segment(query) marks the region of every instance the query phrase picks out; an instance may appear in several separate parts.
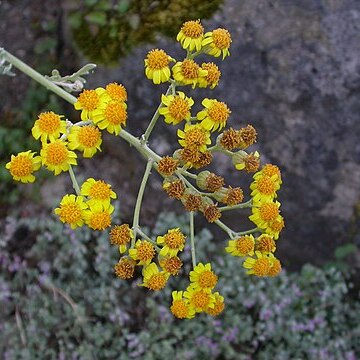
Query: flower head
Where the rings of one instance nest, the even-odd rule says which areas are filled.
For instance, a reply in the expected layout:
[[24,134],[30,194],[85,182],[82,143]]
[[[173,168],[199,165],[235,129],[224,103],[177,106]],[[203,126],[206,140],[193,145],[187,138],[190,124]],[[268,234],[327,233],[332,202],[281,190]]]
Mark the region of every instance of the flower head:
[[81,196],[76,196],[73,194],[66,194],[62,199],[60,203],[59,207],[54,210],[55,214],[59,216],[59,220],[70,225],[73,230],[77,227],[81,227],[84,223],[85,210],[89,207],[87,205],[84,201],[84,198]]
[[174,291],[173,290],[172,295],[173,300],[171,305],[170,310],[174,316],[180,319],[186,319],[184,318],[190,319],[194,317],[195,315],[195,310],[189,306],[189,305],[188,301],[183,298],[183,291]]
[[159,113],[165,117],[165,123],[170,124],[176,125],[184,120],[188,121],[190,119],[191,115],[190,111],[191,107],[194,103],[193,99],[185,96],[183,92],[178,91],[176,95],[162,95],[162,103],[166,106],[159,108]]
[[145,73],[147,78],[153,81],[154,84],[158,84],[166,82],[170,79],[171,74],[169,64],[171,61],[175,61],[173,58],[166,54],[165,50],[157,49],[152,49],[147,55],[146,59],[144,60],[145,64]]
[[96,180],[92,178],[89,178],[82,184],[80,194],[89,198],[88,203],[90,205],[94,203],[100,203],[106,205],[110,204],[111,199],[116,199],[116,193],[111,189],[111,185],[102,180]]
[[248,218],[256,224],[259,228],[264,229],[268,228],[270,223],[274,221],[278,218],[279,214],[279,210],[280,204],[279,202],[275,202],[269,201],[271,202],[264,202],[254,203],[252,209],[252,215]]
[[256,250],[261,252],[265,254],[267,253],[271,253],[275,252],[276,248],[276,245],[274,240],[272,236],[265,234],[261,234],[256,240],[255,246]]
[[234,240],[229,240],[228,245],[225,249],[225,250],[233,256],[237,256],[242,257],[250,255],[251,257],[254,253],[254,249],[255,243],[254,237],[251,235],[246,235],[238,238]]
[[92,120],[93,111],[95,110],[105,102],[108,102],[110,99],[109,95],[104,91],[106,90],[102,88],[98,88],[95,90],[83,90],[79,95],[77,100],[74,104],[75,110],[81,110],[81,119],[84,121],[88,120]]
[[172,70],[174,79],[178,82],[183,85],[191,85],[194,89],[202,77],[206,77],[208,74],[207,70],[202,69],[194,60],[190,59],[186,59],[182,62],[178,62],[173,66]]
[[70,151],[67,147],[67,143],[61,140],[57,140],[50,143],[43,143],[43,147],[40,152],[40,155],[42,159],[42,164],[46,166],[49,170],[54,172],[55,176],[59,174],[63,171],[68,171],[71,165],[78,165],[76,160],[77,156],[73,151]]
[[190,308],[194,310],[196,312],[202,312],[207,310],[210,308],[214,308],[216,299],[215,298],[214,294],[211,293],[211,290],[195,287],[189,285],[184,294],[184,297],[188,300]]
[[102,103],[97,109],[93,111],[93,120],[96,125],[102,130],[106,129],[109,133],[117,135],[119,134],[122,126],[126,126],[127,114],[127,107],[126,103],[118,101],[111,101],[106,103]]
[[267,164],[262,167],[261,171],[260,171],[253,175],[255,180],[259,177],[261,177],[265,175],[270,177],[272,180],[280,185],[282,184],[281,173],[279,168],[278,167],[278,166],[271,164]]
[[211,265],[210,263],[204,264],[200,263],[195,266],[194,270],[191,271],[189,275],[190,275],[191,286],[195,288],[210,290],[212,289],[216,286],[218,278],[216,274],[211,270]]
[[225,57],[230,55],[229,49],[232,41],[230,33],[225,29],[219,28],[205,34],[204,38],[201,45],[205,48],[205,52],[213,56],[218,57],[222,55],[223,60]]
[[186,237],[185,236],[180,230],[179,228],[169,229],[168,232],[163,236],[158,236],[156,241],[157,243],[158,244],[163,246],[160,252],[160,255],[165,256],[176,256],[178,252],[183,250],[184,249]]
[[93,157],[98,150],[101,151],[100,146],[102,142],[101,133],[97,127],[90,125],[86,126],[71,126],[70,133],[67,138],[69,142],[68,146],[70,150],[78,150],[83,151],[83,155],[85,158],[89,158]]
[[200,66],[203,70],[207,71],[207,75],[205,77],[201,77],[198,84],[200,88],[210,87],[212,89],[216,86],[218,85],[221,76],[221,72],[216,64],[215,64],[211,62],[209,63],[204,63]]
[[275,175],[271,177],[266,175],[257,176],[251,184],[250,189],[252,190],[251,194],[254,202],[259,202],[259,201],[263,202],[272,201],[277,195],[276,193],[278,189],[279,191],[280,185],[277,180]]
[[201,126],[205,129],[209,131],[213,131],[220,130],[225,127],[227,121],[231,112],[225,103],[219,101],[215,99],[209,99],[207,98],[202,101],[202,105],[206,108],[197,114],[197,119],[201,122]]
[[223,131],[223,132],[219,137],[219,144],[225,149],[231,151],[235,149],[236,148],[240,147],[241,139],[239,132],[231,127],[228,129]]
[[127,245],[134,236],[133,232],[130,228],[128,224],[123,224],[121,225],[115,225],[111,230],[109,236],[110,241],[112,245],[116,245],[120,247],[119,248],[120,253],[124,253],[127,249]]
[[47,142],[49,139],[51,143],[52,142],[58,139],[60,135],[66,133],[66,122],[60,119],[64,116],[62,115],[58,115],[53,112],[44,112],[39,115],[37,120],[36,120],[32,129],[32,134],[35,139],[41,139],[41,142]]
[[179,160],[172,158],[174,157],[164,156],[166,157],[162,157],[158,162],[158,172],[162,175],[169,176],[173,174],[177,169],[179,164]]
[[199,124],[193,125],[186,122],[184,129],[184,131],[179,129],[177,132],[178,137],[180,138],[179,143],[181,146],[189,148],[194,148],[201,152],[205,152],[207,149],[207,145],[211,144],[210,133],[206,130]]
[[127,92],[125,88],[122,84],[118,84],[115,82],[111,83],[109,83],[105,88],[106,93],[108,94],[111,99],[117,101],[122,102],[126,102],[127,100]]
[[178,200],[180,200],[183,195],[185,190],[185,186],[182,180],[178,179],[180,180],[168,181],[164,181],[163,188],[165,190],[169,197],[174,198]]
[[265,229],[265,233],[274,237],[274,240],[277,240],[279,237],[279,235],[282,230],[285,226],[284,220],[282,216],[280,215],[278,215],[274,220],[268,223],[266,228]]
[[248,153],[242,150],[239,151],[235,153],[234,153],[232,157],[232,161],[235,166],[236,170],[244,170],[251,173],[251,172],[255,172],[258,170],[260,163],[260,155],[258,151],[256,151],[253,153],[248,154]]
[[191,51],[195,50],[200,51],[202,44],[203,37],[204,33],[204,29],[199,20],[195,21],[188,21],[184,23],[181,29],[176,38],[180,43],[183,48]]
[[127,257],[124,257],[120,258],[119,262],[114,266],[114,271],[117,277],[118,277],[125,280],[128,279],[132,278],[134,273],[135,268],[135,264],[136,264],[134,260],[126,256]]
[[213,308],[208,308],[206,309],[206,313],[212,316],[216,316],[220,314],[224,310],[225,306],[224,301],[224,297],[219,294],[219,292],[215,292],[214,295],[215,299],[215,303]]
[[179,272],[183,264],[179,257],[177,256],[173,256],[171,257],[160,257],[159,262],[159,264],[165,271],[174,276],[178,275]]
[[267,276],[268,276],[272,264],[268,256],[264,255],[260,252],[256,250],[255,254],[257,258],[254,258],[248,257],[243,264],[244,268],[248,269],[247,274],[252,274],[260,277]]
[[35,181],[35,177],[32,172],[39,170],[41,166],[41,156],[35,156],[36,152],[31,152],[31,149],[25,152],[21,152],[16,155],[11,155],[11,160],[5,165],[6,169],[8,169],[14,180],[19,181],[23,183],[31,183]]
[[137,265],[149,265],[151,261],[155,255],[155,249],[154,247],[149,241],[145,240],[137,240],[136,245],[135,243],[135,248],[129,250],[129,254],[132,259],[137,260],[139,261]]
[[269,271],[268,272],[268,276],[274,277],[275,276],[279,275],[282,269],[280,261],[274,256],[270,256],[271,267]]
[[169,273],[162,271],[160,271],[155,263],[151,263],[143,269],[143,282],[140,286],[144,286],[154,291],[158,291],[164,288],[168,279],[170,275]]
[[111,215],[114,211],[114,207],[108,203],[107,204],[99,202],[96,202],[89,204],[89,209],[85,211],[84,218],[86,223],[91,229],[98,230],[104,230],[109,227],[110,227],[111,223]]

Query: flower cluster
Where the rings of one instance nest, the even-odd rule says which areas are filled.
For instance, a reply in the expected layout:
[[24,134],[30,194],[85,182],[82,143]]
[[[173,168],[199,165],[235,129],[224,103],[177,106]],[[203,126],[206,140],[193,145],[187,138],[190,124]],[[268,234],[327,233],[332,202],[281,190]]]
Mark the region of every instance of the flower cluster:
[[[224,59],[230,55],[231,37],[227,30],[220,28],[205,33],[202,23],[198,20],[185,22],[176,38],[186,53],[185,59],[176,60],[161,49],[153,49],[147,55],[145,61],[145,76],[157,85],[169,82],[169,88],[161,97],[159,106],[142,136],[138,139],[123,129],[127,119],[127,93],[123,85],[112,83],[103,88],[84,90],[75,98],[70,95],[74,108],[81,111],[81,121],[73,123],[52,112],[41,113],[32,130],[33,136],[41,141],[42,147],[39,155],[29,150],[13,156],[6,166],[15,180],[26,183],[35,181],[34,173],[43,165],[56,175],[68,171],[76,194],[65,194],[55,212],[61,221],[74,229],[85,224],[93,230],[104,230],[112,226],[109,236],[111,244],[117,246],[121,256],[114,268],[115,275],[124,280],[134,278],[137,270],[141,270],[142,281],[140,285],[152,291],[159,291],[165,287],[170,277],[179,275],[183,264],[179,254],[184,250],[187,239],[179,228],[173,228],[155,239],[144,232],[140,225],[140,212],[145,186],[153,168],[163,177],[163,188],[169,197],[179,200],[189,214],[189,239],[193,269],[189,274],[190,285],[184,290],[173,290],[170,310],[174,316],[181,319],[189,319],[202,312],[215,316],[224,310],[224,298],[214,290],[218,280],[209,263],[204,264],[196,260],[194,221],[194,212],[201,212],[208,222],[218,225],[228,236],[227,253],[244,259],[243,265],[249,274],[260,276],[275,276],[281,272],[281,263],[274,255],[279,235],[284,226],[284,220],[279,211],[280,204],[276,197],[282,183],[280,171],[276,165],[266,164],[260,169],[260,153],[248,150],[257,142],[257,132],[251,124],[237,129],[228,126],[231,114],[229,106],[219,99],[204,97],[198,105],[199,110],[196,114],[193,109],[196,102],[177,87],[207,88],[212,89],[219,84],[221,73],[218,65],[212,62],[196,63],[196,56],[203,55]],[[92,158],[102,147],[102,130],[118,135],[145,157],[147,164],[137,197],[132,225],[126,223],[114,225],[111,218],[115,207],[110,203],[117,197],[110,184],[102,180],[88,179],[79,187],[72,166],[77,165],[78,151],[86,158]],[[238,186],[226,185],[225,179],[220,175],[205,169],[212,161],[216,153],[225,154],[240,173],[253,173],[253,181],[250,186],[251,198],[244,202],[244,191]],[[178,148],[171,154],[161,156],[149,147],[149,138],[159,118],[176,130]],[[244,231],[234,231],[220,220],[224,211],[251,208],[253,213],[249,218],[257,227]]]

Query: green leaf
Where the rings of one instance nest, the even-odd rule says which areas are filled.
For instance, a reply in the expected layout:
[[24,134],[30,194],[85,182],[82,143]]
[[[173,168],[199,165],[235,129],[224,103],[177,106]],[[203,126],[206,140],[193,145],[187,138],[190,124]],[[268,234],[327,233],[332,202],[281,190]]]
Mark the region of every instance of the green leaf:
[[129,8],[130,4],[130,0],[121,0],[118,4],[117,9],[119,13],[126,13]]
[[106,13],[104,12],[98,11],[97,11],[89,13],[86,17],[86,19],[90,22],[100,25],[105,25],[107,21]]
[[343,245],[336,248],[334,255],[336,259],[341,260],[357,251],[357,248],[355,244],[349,243],[344,245]]

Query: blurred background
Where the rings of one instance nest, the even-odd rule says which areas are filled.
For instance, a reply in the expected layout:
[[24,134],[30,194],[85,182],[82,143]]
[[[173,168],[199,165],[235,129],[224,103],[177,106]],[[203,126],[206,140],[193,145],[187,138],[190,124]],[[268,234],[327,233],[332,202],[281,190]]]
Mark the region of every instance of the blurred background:
[[[167,85],[155,86],[144,75],[143,61],[150,48],[159,47],[180,61],[185,53],[174,39],[184,20],[201,19],[206,31],[219,27],[227,28],[232,36],[231,56],[222,62],[215,60],[222,72],[221,84],[213,90],[199,90],[189,92],[198,102],[205,97],[216,98],[227,103],[233,113],[228,124],[236,128],[252,123],[258,133],[258,141],[253,148],[261,153],[263,163],[271,162],[279,166],[283,175],[283,185],[279,194],[286,226],[278,242],[277,254],[286,270],[279,279],[263,280],[245,278],[239,263],[222,255],[215,265],[224,281],[221,289],[229,298],[229,310],[220,320],[200,319],[198,325],[180,324],[168,315],[169,296],[148,296],[146,291],[113,279],[112,267],[118,256],[109,247],[105,235],[66,230],[49,215],[64,194],[70,191],[71,185],[67,176],[52,177],[44,170],[35,184],[17,186],[3,167],[12,153],[38,148],[29,131],[41,110],[65,113],[69,119],[79,117],[70,106],[14,69],[16,77],[0,77],[0,264],[4,270],[0,276],[1,330],[4,335],[0,348],[8,358],[38,358],[39,351],[49,351],[43,358],[136,358],[162,359],[165,354],[173,356],[177,345],[177,358],[282,359],[299,358],[356,359],[360,352],[356,337],[360,335],[358,293],[360,282],[360,90],[360,2],[356,0],[212,0],[114,0],[54,1],[2,0],[0,4],[0,45],[42,73],[49,75],[55,67],[62,75],[71,74],[88,62],[99,65],[88,78],[87,89],[117,81],[128,89],[128,130],[135,135],[141,136]],[[141,176],[146,163],[119,138],[108,136],[104,142],[103,152],[94,159],[80,161],[82,178],[94,176],[94,169],[112,184],[119,197],[118,214],[122,221],[130,223]],[[145,196],[141,221],[156,233],[167,223],[160,213],[183,214],[182,206],[167,198],[161,188],[160,177],[153,175]],[[198,233],[204,244],[202,261],[207,262],[224,245],[225,235],[215,226],[209,226],[198,215],[196,222],[198,230],[208,228]],[[161,154],[171,154],[176,147],[175,130],[159,122],[151,138],[151,146]],[[214,160],[211,168],[225,175],[228,185],[242,185],[246,196],[251,178],[234,171],[231,163],[221,156]],[[224,222],[240,230],[248,228],[246,211],[223,215]],[[42,328],[44,333],[31,341],[28,336]],[[172,222],[183,223],[181,216],[172,215]]]

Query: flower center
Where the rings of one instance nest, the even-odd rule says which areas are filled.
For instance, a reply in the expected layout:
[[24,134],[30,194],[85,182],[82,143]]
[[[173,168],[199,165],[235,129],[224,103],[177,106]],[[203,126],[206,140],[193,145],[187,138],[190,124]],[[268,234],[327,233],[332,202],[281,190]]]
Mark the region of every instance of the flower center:
[[284,227],[284,225],[285,227],[284,222],[282,218],[279,222],[279,220],[275,220],[270,224],[270,228],[275,232],[280,232]]
[[197,146],[197,147],[202,145],[205,144],[206,140],[205,132],[201,129],[199,128],[192,128],[185,133],[185,140],[187,144],[187,146],[193,146],[191,145]]
[[259,258],[261,259],[257,259],[253,267],[254,274],[258,276],[267,276],[270,269],[270,263],[268,259],[264,258]]
[[89,191],[89,196],[92,198],[102,200],[109,199],[111,194],[111,190],[109,185],[102,180],[98,180],[92,185]]
[[271,252],[275,251],[276,247],[274,240],[269,236],[263,235],[258,239],[256,249],[260,251],[267,252]]
[[79,95],[78,99],[83,109],[90,111],[95,110],[99,103],[99,97],[95,90],[85,90]]
[[235,245],[237,250],[242,254],[247,254],[254,250],[254,244],[253,239],[247,236],[243,236],[236,240],[236,241]]
[[269,269],[268,274],[270,276],[274,276],[278,275],[281,271],[281,264],[279,260],[277,259],[276,259],[272,261],[272,267]]
[[207,82],[211,84],[217,84],[220,78],[221,74],[221,73],[217,66],[213,63],[203,63],[201,68],[208,71],[208,75],[206,77]]
[[194,79],[198,77],[199,71],[200,68],[198,64],[196,64],[193,60],[189,59],[185,59],[182,63],[181,68],[182,73],[185,79]]
[[270,164],[266,164],[263,168],[262,171],[264,174],[270,177],[274,175],[277,175],[279,177],[281,176],[279,168],[275,165]]
[[38,118],[39,127],[42,132],[50,134],[54,133],[55,131],[59,129],[60,125],[60,120],[61,120],[60,116],[52,112],[44,112],[46,113],[41,113]]
[[28,156],[24,155],[18,155],[11,161],[10,170],[11,174],[14,176],[23,177],[21,176],[26,176],[31,174],[33,170],[33,166],[32,161]]
[[165,287],[166,283],[166,278],[163,273],[158,273],[153,275],[152,275],[148,282],[148,285],[149,289],[156,291],[161,289]]
[[159,49],[153,49],[148,53],[147,58],[147,64],[149,68],[155,70],[159,70],[164,68],[167,67],[170,61],[169,56],[164,52],[166,51]]
[[196,308],[206,308],[208,304],[210,299],[210,295],[204,291],[200,290],[195,293],[194,294],[192,298],[192,302]]
[[163,268],[172,275],[176,275],[178,274],[180,269],[182,266],[182,261],[176,256],[175,256],[165,260],[163,263]]
[[111,83],[106,86],[106,91],[111,98],[113,100],[122,101],[126,101],[127,99],[127,92],[124,86],[120,84],[115,83]]
[[244,197],[243,192],[241,188],[237,187],[238,188],[232,188],[228,190],[228,192],[226,200],[226,204],[229,205],[236,205],[242,202]]
[[268,195],[274,194],[275,190],[274,184],[270,177],[266,176],[263,177],[257,181],[257,187],[260,193]]
[[205,288],[212,288],[216,285],[218,278],[214,273],[213,271],[207,270],[202,273],[201,274],[199,278],[199,283],[200,287]]
[[188,308],[184,300],[174,300],[170,309],[173,314],[178,318],[182,319],[187,317],[188,313]]
[[59,165],[63,163],[67,160],[68,155],[68,151],[65,144],[61,142],[56,142],[48,144],[47,149],[47,154],[46,159],[47,163],[51,164],[52,165]]
[[231,38],[230,33],[225,29],[220,29],[213,30],[213,35],[212,33],[213,41],[216,47],[222,50],[225,49],[229,48],[232,41]]
[[90,220],[90,227],[95,230],[103,230],[111,225],[111,215],[106,211],[103,211],[93,214]]
[[208,110],[208,114],[210,118],[214,121],[218,123],[222,123],[226,122],[231,112],[225,103],[217,101],[214,101],[210,108]]
[[119,262],[114,266],[115,273],[119,278],[124,279],[129,279],[133,277],[134,271],[134,261],[130,260],[132,259],[125,258],[121,258]]
[[90,148],[95,147],[101,138],[101,133],[99,129],[93,126],[89,125],[90,126],[84,126],[80,128],[78,135],[78,140],[81,145],[85,147]]
[[131,234],[130,229],[128,224],[124,224],[119,226],[118,225],[113,228],[110,233],[110,240],[111,244],[116,245],[123,245],[127,244],[130,240],[131,238]]
[[204,35],[203,34],[204,29],[199,20],[195,21],[189,21],[184,23],[181,29],[185,36],[195,39],[200,37]]
[[185,242],[185,238],[183,234],[179,231],[175,231],[170,233],[169,233],[164,236],[164,242],[169,248],[173,249],[177,249],[182,247],[183,246]]
[[127,116],[127,112],[124,106],[120,103],[115,102],[107,105],[105,111],[105,117],[110,123],[114,125],[125,124],[126,122]]
[[60,219],[69,224],[72,224],[78,222],[82,217],[82,213],[80,207],[75,203],[69,203],[67,204],[61,205],[59,215]]
[[188,102],[184,99],[183,99],[178,96],[176,96],[173,101],[172,101],[168,107],[169,114],[176,120],[179,121],[183,120],[188,114],[189,112],[189,107],[190,109]]
[[141,261],[145,261],[149,260],[153,258],[155,254],[155,250],[153,246],[148,242],[147,241],[143,241],[137,248],[137,258]]
[[265,203],[261,205],[260,210],[260,214],[262,220],[267,221],[275,220],[275,219],[279,214],[279,210],[275,203]]

